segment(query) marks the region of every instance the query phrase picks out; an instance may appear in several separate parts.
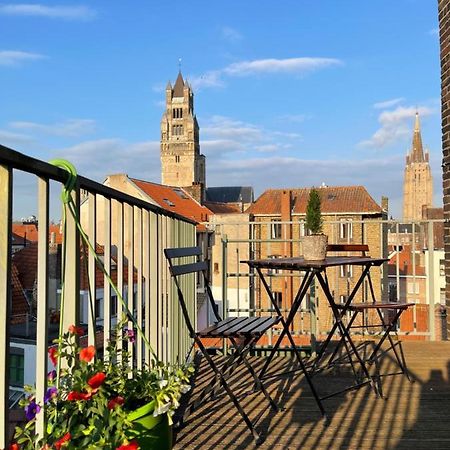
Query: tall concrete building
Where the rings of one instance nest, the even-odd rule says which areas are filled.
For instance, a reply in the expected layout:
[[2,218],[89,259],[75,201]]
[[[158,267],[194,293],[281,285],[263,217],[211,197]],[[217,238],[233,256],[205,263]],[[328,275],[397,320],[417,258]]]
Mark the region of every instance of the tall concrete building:
[[429,156],[428,151],[424,154],[422,142],[419,117],[418,113],[416,113],[414,132],[413,133],[412,147],[406,158],[406,163],[404,175],[403,195],[403,220],[422,220],[422,210],[424,206],[428,207],[432,207],[433,189],[433,184],[429,160]]
[[190,85],[184,80],[180,71],[174,86],[169,82],[166,88],[166,108],[161,121],[161,164],[162,184],[171,186],[182,187],[189,191],[197,201],[202,202],[204,198],[205,178],[205,156],[200,154],[199,133],[199,126],[194,111],[194,96]]

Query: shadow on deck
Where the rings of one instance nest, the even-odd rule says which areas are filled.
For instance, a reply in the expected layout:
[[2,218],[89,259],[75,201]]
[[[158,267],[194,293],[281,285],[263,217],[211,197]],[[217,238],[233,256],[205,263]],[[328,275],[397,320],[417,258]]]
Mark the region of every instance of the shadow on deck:
[[[260,449],[356,449],[360,450],[391,449],[439,450],[450,449],[450,342],[404,342],[403,346],[409,370],[415,382],[411,383],[402,375],[383,378],[383,391],[386,399],[377,398],[368,386],[325,400],[324,404],[329,420],[328,424],[322,419],[317,406],[302,376],[290,376],[268,382],[267,387],[271,395],[283,410],[277,413],[271,411],[261,393],[245,396],[241,403],[252,419],[261,413],[257,428],[266,438]],[[177,434],[175,449],[240,449],[255,448],[251,434],[227,396],[219,396],[216,400],[207,402],[196,411]],[[314,380],[321,396],[339,390],[352,382],[351,373],[342,367],[339,371],[317,375]],[[197,373],[192,399],[199,393],[210,378],[204,360]],[[394,363],[386,354],[381,362],[381,371],[395,371]],[[272,368],[291,367],[292,361],[287,358],[275,358]],[[244,386],[251,380],[242,369],[232,377]],[[254,363],[257,369],[262,367],[263,358],[255,358]]]

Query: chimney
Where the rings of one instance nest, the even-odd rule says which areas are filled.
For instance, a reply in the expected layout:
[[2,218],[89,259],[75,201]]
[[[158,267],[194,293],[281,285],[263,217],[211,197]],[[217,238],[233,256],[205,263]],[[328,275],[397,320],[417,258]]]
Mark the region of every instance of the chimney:
[[283,190],[281,196],[281,221],[285,222],[293,220],[292,219],[292,198],[291,191],[289,190]]
[[388,214],[389,205],[389,201],[388,197],[384,196],[382,196],[381,199],[381,207],[384,213]]

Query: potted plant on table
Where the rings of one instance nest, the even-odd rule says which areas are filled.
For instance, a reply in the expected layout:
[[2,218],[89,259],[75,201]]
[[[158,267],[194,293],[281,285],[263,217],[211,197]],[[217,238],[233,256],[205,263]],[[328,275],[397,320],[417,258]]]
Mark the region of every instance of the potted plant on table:
[[[179,404],[181,395],[189,390],[189,375],[193,369],[189,366],[171,365],[153,361],[152,365],[139,370],[130,368],[131,358],[127,351],[118,349],[118,340],[123,339],[123,348],[127,347],[127,340],[134,340],[134,331],[123,328],[124,321],[116,327],[117,339],[107,347],[108,359],[97,358],[95,346],[80,347],[78,343],[82,328],[72,326],[58,341],[58,347],[51,347],[48,354],[56,366],[58,359],[65,358],[67,368],[62,369],[59,378],[54,370],[48,374],[48,388],[42,405],[37,402],[32,389],[27,387],[28,396],[20,403],[25,409],[27,421],[25,427],[16,427],[15,442],[10,446],[10,450],[61,449],[154,450],[172,449],[171,418]],[[35,431],[36,418],[43,414],[47,425],[44,436],[38,436]]]
[[305,260],[311,260],[313,261],[325,259],[326,255],[328,240],[328,236],[322,233],[323,227],[323,220],[321,212],[321,201],[319,191],[313,187],[310,191],[307,206],[305,228],[309,231],[310,235],[304,237],[302,241],[303,245],[303,255]]

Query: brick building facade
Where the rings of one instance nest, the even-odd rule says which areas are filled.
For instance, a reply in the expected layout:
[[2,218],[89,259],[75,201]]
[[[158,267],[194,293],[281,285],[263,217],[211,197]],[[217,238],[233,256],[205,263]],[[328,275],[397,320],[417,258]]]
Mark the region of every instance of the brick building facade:
[[442,135],[443,161],[443,189],[444,219],[446,220],[444,228],[445,262],[446,284],[447,327],[450,329],[450,232],[450,1],[446,0],[438,0],[440,39],[441,81]]

